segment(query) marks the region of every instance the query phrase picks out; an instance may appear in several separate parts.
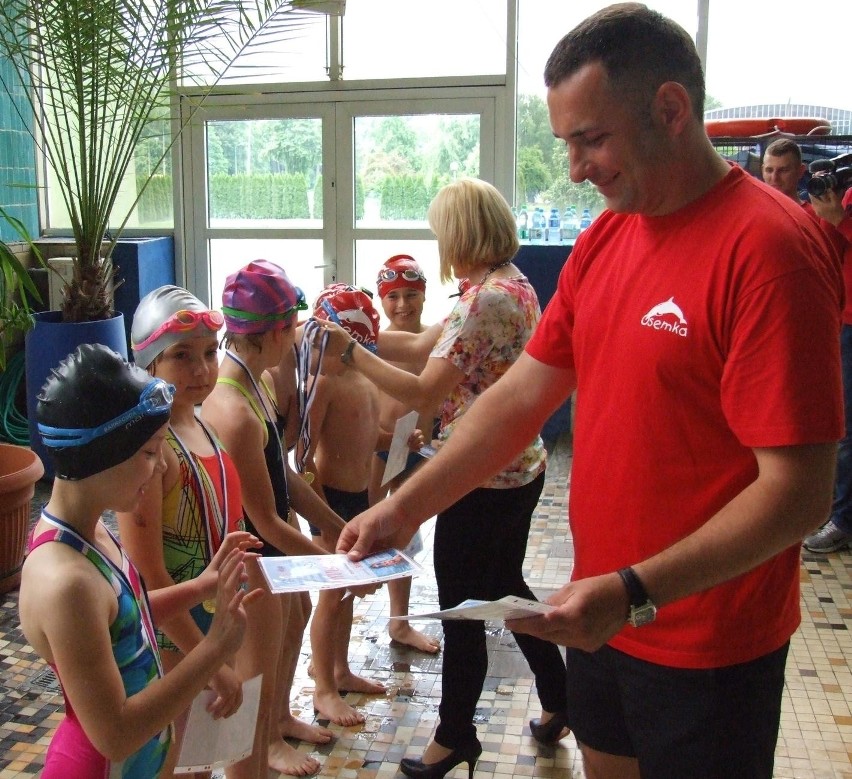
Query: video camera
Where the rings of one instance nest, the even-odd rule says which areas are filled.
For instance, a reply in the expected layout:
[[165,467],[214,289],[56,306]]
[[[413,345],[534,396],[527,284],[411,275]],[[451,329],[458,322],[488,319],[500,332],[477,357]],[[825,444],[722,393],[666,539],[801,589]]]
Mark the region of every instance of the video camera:
[[812,196],[821,197],[831,189],[841,193],[852,185],[852,153],[846,153],[830,159],[816,160],[809,165],[809,170],[812,176],[807,185],[807,191]]

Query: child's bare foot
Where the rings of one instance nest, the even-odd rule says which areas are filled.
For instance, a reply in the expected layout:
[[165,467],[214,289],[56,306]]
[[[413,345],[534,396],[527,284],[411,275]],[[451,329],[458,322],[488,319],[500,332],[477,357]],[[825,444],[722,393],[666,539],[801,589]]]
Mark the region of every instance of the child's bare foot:
[[268,760],[269,768],[289,776],[310,776],[319,772],[321,766],[319,762],[311,756],[300,753],[294,748],[282,740],[278,740],[269,745]]
[[440,640],[436,639],[421,632],[411,627],[407,621],[398,620],[394,620],[389,623],[388,631],[392,641],[425,653],[436,654],[440,648]]
[[327,719],[333,723],[345,727],[356,726],[365,722],[365,717],[359,712],[344,701],[337,692],[325,693],[315,691],[313,698],[315,711],[317,715]]
[[338,689],[341,694],[345,694],[351,692],[374,695],[384,694],[386,691],[386,687],[380,683],[357,675],[349,671],[341,675],[335,674],[335,681]]
[[333,737],[333,733],[329,730],[320,726],[305,722],[291,715],[289,717],[285,715],[279,722],[279,731],[282,738],[290,738],[309,743],[319,745],[329,743]]

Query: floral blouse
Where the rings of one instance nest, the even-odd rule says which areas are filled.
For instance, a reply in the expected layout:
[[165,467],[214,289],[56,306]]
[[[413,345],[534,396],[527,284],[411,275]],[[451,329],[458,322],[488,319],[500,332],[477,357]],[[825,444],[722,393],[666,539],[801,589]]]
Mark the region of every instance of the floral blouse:
[[[488,279],[484,284],[471,286],[460,298],[444,325],[442,332],[430,356],[448,360],[466,376],[454,389],[440,407],[440,428],[439,441],[445,441],[451,434],[459,420],[481,394],[498,380],[520,356],[540,316],[540,309],[536,293],[526,277],[518,276],[510,279]],[[541,439],[539,435],[523,452],[502,471],[480,486],[490,488],[505,489],[523,486],[534,480],[546,467],[546,453]]]

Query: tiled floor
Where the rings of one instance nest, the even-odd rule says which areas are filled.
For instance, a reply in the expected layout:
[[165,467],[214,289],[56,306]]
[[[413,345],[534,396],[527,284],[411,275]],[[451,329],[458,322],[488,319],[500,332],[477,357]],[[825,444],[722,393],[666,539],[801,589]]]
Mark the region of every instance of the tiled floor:
[[[852,779],[852,552],[823,556],[804,554],[802,563],[803,625],[792,641],[775,772],[777,779]],[[440,693],[440,655],[434,658],[390,645],[386,631],[387,597],[381,593],[357,604],[351,644],[352,667],[387,683],[389,691],[384,697],[348,696],[368,717],[361,728],[332,727],[337,738],[322,748],[298,747],[316,754],[322,763],[322,775],[344,779],[380,779],[397,775],[398,761],[406,754],[418,755],[434,730]],[[477,779],[493,777],[583,777],[575,741],[569,736],[556,748],[539,747],[529,736],[527,721],[538,707],[531,676],[511,638],[499,624],[488,625],[491,654],[489,673],[477,713],[478,732],[484,751],[476,770]],[[38,774],[52,728],[61,716],[61,696],[44,664],[27,647],[17,628],[17,598],[14,592],[3,599],[0,614],[0,661],[3,667],[0,689],[0,779],[17,779]],[[571,456],[567,443],[560,442],[549,470],[547,483],[533,522],[527,557],[527,579],[539,595],[548,594],[568,578],[572,563],[572,545],[566,535],[565,500]],[[294,687],[293,710],[306,719],[312,718],[312,682],[306,673],[308,656],[306,645]],[[412,614],[436,608],[435,579],[428,573],[413,582]],[[424,526],[425,548],[422,561],[429,571],[432,522]],[[423,623],[418,626],[437,636],[440,623]],[[462,777],[464,765],[452,774]]]

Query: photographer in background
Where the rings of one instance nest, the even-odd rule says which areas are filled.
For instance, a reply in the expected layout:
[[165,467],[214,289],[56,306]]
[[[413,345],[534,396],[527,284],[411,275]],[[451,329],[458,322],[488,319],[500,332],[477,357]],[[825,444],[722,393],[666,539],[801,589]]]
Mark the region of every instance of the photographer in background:
[[[846,300],[842,316],[841,353],[845,417],[845,434],[838,448],[834,497],[830,517],[822,527],[804,540],[804,549],[817,553],[829,553],[848,548],[852,542],[852,185],[849,169],[850,155],[830,161],[818,161],[824,165],[812,164],[811,168],[823,168],[822,172],[816,172],[809,185],[810,207],[831,239],[833,244],[839,247],[842,255]],[[831,183],[829,187],[819,186],[824,183]],[[826,162],[832,163],[830,167],[824,166]]]
[[800,148],[797,143],[788,138],[778,138],[767,146],[763,158],[761,169],[763,181],[768,185],[801,204],[802,200],[798,191],[798,183],[806,171],[806,166],[802,161],[802,156]]

